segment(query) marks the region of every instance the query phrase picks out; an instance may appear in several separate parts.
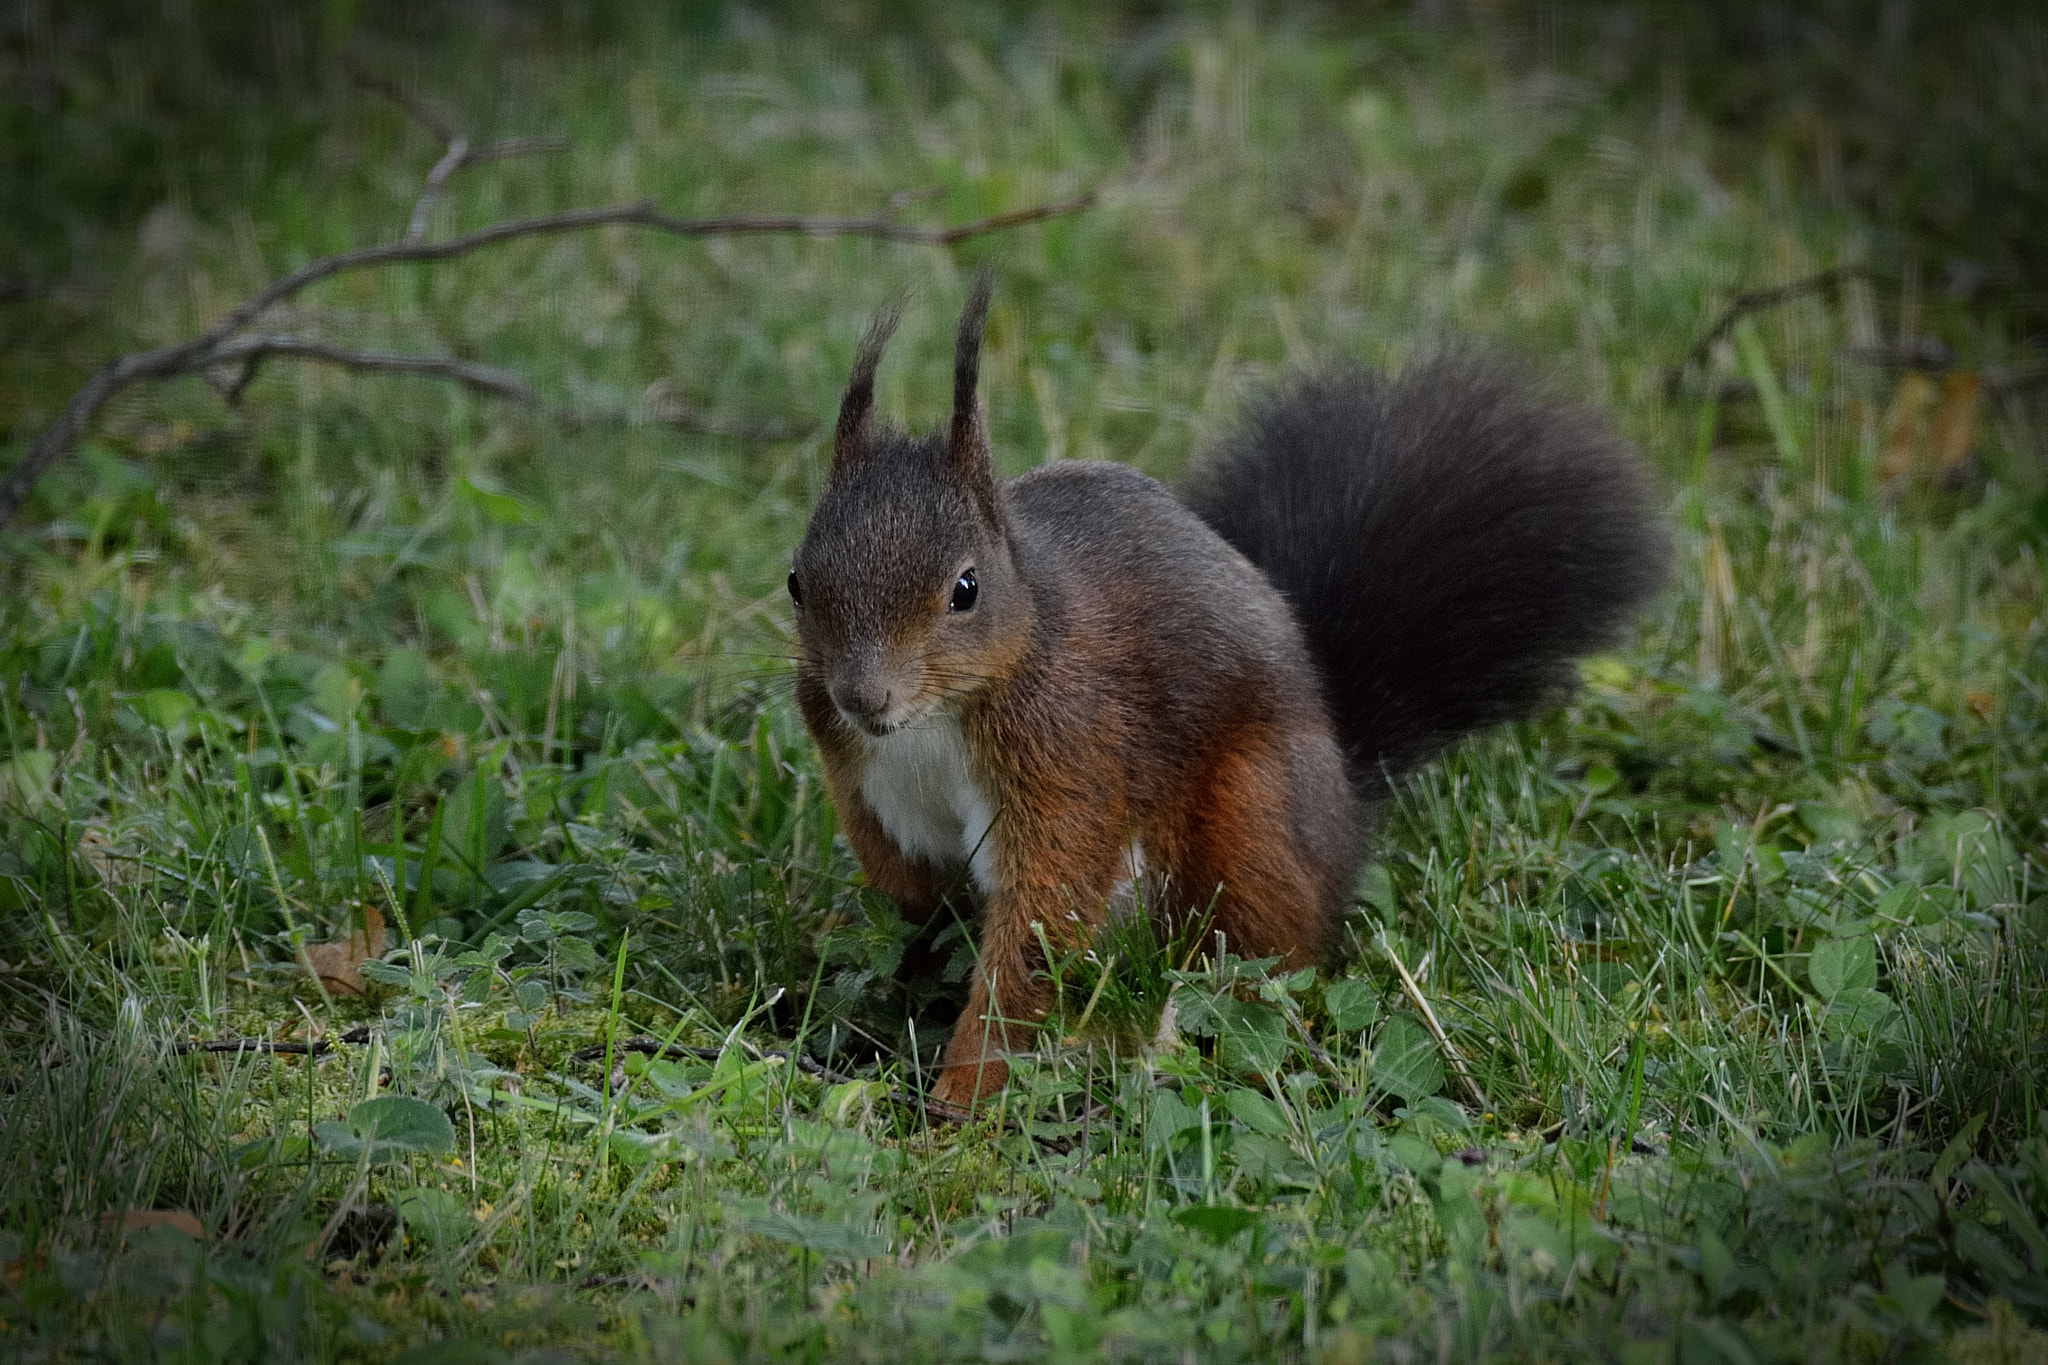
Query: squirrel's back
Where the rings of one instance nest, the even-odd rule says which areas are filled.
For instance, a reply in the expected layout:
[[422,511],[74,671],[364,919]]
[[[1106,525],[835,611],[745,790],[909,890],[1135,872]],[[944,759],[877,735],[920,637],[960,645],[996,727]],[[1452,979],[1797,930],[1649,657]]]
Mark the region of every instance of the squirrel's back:
[[1197,468],[1182,496],[1202,519],[1262,570],[1291,605],[1321,675],[1325,697],[1361,795],[1371,795],[1463,734],[1529,712],[1570,685],[1574,657],[1609,643],[1661,581],[1668,553],[1646,472],[1638,460],[1592,410],[1546,403],[1497,361],[1452,354],[1418,364],[1390,379],[1353,367],[1297,378],[1253,405],[1239,429]]
[[1068,699],[1084,681],[1092,704],[1112,706],[1118,714],[1096,734],[1119,737],[1111,752],[1074,756],[1074,762],[1117,761],[1141,807],[1171,798],[1190,774],[1214,763],[1214,750],[1244,726],[1278,725],[1289,730],[1322,728],[1322,697],[1316,666],[1289,605],[1260,570],[1227,544],[1164,485],[1128,465],[1097,461],[1062,461],[1032,469],[1005,485],[1011,532],[1020,571],[1040,595],[1035,658],[1069,677],[1037,680],[1035,686]]

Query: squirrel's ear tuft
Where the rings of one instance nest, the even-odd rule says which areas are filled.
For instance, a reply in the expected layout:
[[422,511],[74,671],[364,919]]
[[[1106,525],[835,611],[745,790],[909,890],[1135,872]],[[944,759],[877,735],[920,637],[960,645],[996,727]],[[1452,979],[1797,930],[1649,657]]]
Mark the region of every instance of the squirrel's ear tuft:
[[973,288],[960,319],[956,344],[953,411],[947,450],[956,471],[974,491],[993,517],[996,512],[995,482],[985,418],[977,394],[980,353],[994,281],[992,271],[985,265],[977,274]]
[[834,465],[850,464],[865,456],[871,444],[874,425],[874,380],[881,356],[899,321],[900,306],[892,303],[878,312],[859,345],[848,384],[843,396],[834,438]]

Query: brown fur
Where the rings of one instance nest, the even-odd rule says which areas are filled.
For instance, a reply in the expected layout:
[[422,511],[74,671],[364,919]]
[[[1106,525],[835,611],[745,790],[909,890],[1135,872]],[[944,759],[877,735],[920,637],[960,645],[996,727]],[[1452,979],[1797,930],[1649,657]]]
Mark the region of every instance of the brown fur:
[[[1151,910],[1169,921],[1207,913],[1232,952],[1306,966],[1321,957],[1347,904],[1361,848],[1364,739],[1334,726],[1325,689],[1346,701],[1367,688],[1404,700],[1403,677],[1342,678],[1319,669],[1294,610],[1261,571],[1158,483],[1122,465],[1066,461],[1003,483],[995,477],[974,386],[989,287],[984,277],[960,322],[952,420],[922,439],[877,424],[872,409],[874,370],[894,317],[882,318],[864,340],[837,424],[832,472],[790,574],[799,638],[798,699],[848,839],[871,884],[893,897],[910,920],[926,921],[949,887],[973,883],[984,915],[969,1000],[946,1052],[935,1095],[967,1104],[1004,1084],[1007,1054],[1026,1046],[1049,1002],[1042,948],[1084,945],[1103,922],[1134,845],[1143,848]],[[1350,546],[1294,547],[1305,564],[1349,562]],[[1441,506],[1447,498],[1410,477],[1411,501]],[[1454,645],[1473,634],[1450,619],[1443,630]],[[982,811],[992,818],[984,841],[972,837]],[[1583,648],[1589,630],[1555,632]]]

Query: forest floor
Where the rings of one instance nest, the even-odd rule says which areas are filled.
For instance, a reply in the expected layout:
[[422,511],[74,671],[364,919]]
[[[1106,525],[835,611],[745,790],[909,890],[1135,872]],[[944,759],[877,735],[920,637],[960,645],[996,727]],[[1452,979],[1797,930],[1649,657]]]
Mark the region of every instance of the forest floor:
[[[250,5],[124,25],[113,7],[9,36],[0,400],[18,453],[101,359],[187,337],[274,277],[328,252],[400,237],[444,141],[340,58],[412,89],[473,140],[560,135],[566,146],[464,168],[426,218],[435,237],[521,214],[650,198],[670,213],[876,214],[942,226],[1100,190],[1093,207],[947,246],[796,234],[682,239],[620,226],[333,278],[263,324],[356,349],[448,355],[518,373],[575,421],[445,382],[272,359],[232,405],[196,379],[136,388],[106,411],[0,543],[0,1347],[18,1359],[498,1361],[587,1354],[626,1359],[2048,1360],[2048,470],[2038,293],[2011,286],[1995,233],[1978,256],[1913,235],[1971,228],[1887,208],[1885,180],[1988,156],[1950,121],[1899,132],[1869,90],[2015,117],[2012,157],[2039,170],[2048,42],[2017,18],[1958,21],[1957,51],[2006,64],[1995,81],[1856,34],[1792,42],[1776,76],[1844,101],[1778,99],[1769,55],[1699,57],[1629,10],[1501,11],[1488,23],[959,11],[875,33],[852,18],[430,17],[411,34],[339,33]],[[784,574],[828,458],[827,423],[866,319],[908,291],[880,406],[917,425],[944,411],[951,318],[980,262],[999,280],[983,377],[999,464],[1112,457],[1171,480],[1265,378],[1335,355],[1389,366],[1461,337],[1520,354],[1563,393],[1605,406],[1661,473],[1679,554],[1670,590],[1559,711],[1467,744],[1398,792],[1329,969],[1289,975],[1130,927],[1051,968],[1060,1004],[998,1105],[957,1124],[918,1100],[960,994],[953,981],[897,981],[913,930],[859,880],[789,698]]]

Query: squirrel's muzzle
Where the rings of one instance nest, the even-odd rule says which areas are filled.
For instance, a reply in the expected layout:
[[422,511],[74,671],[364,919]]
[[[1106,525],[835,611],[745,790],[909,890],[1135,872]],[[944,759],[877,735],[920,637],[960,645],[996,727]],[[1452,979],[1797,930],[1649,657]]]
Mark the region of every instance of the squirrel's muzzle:
[[827,687],[831,700],[844,717],[858,729],[876,737],[888,733],[902,724],[904,708],[915,690],[897,676],[879,650],[867,649],[852,652],[831,671]]

